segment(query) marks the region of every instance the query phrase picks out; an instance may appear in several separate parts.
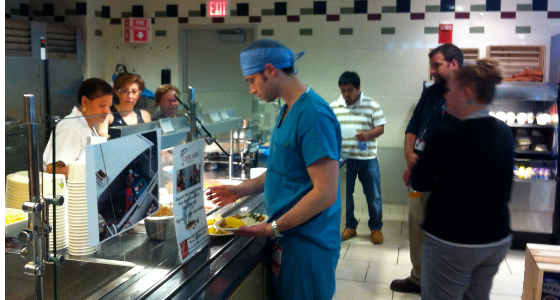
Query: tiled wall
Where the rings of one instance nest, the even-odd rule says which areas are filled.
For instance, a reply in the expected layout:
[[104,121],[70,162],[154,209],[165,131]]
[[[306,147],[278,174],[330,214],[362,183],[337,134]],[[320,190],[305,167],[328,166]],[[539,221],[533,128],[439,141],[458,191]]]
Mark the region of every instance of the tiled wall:
[[[305,54],[297,64],[300,77],[328,101],[334,101],[339,95],[337,80],[342,71],[354,70],[362,77],[362,90],[379,102],[386,116],[387,122],[385,133],[378,141],[379,147],[402,153],[405,127],[422,89],[422,81],[428,79],[428,51],[438,45],[437,27],[441,23],[453,24],[453,43],[462,48],[479,48],[481,57],[486,57],[486,47],[490,45],[544,45],[548,51],[545,66],[549,65],[550,37],[560,33],[560,1],[556,0],[360,0],[322,1],[300,0],[277,1],[263,0],[246,0],[230,1],[231,17],[213,19],[205,17],[205,1],[198,0],[132,1],[46,1],[31,2],[28,12],[31,17],[54,22],[63,22],[76,17],[87,18],[88,48],[87,75],[110,78],[117,63],[125,63],[130,70],[139,73],[146,79],[149,88],[155,89],[160,81],[160,69],[171,68],[173,84],[183,85],[180,37],[183,30],[199,26],[236,28],[242,26],[254,28],[256,37],[276,39],[286,44],[297,52],[305,50]],[[153,32],[152,44],[147,45],[129,45],[122,42],[122,17],[140,16],[152,18]],[[393,174],[382,179],[385,183],[401,180],[393,168],[401,168],[402,162],[385,161],[381,155],[380,162],[383,174]],[[6,1],[6,17],[17,17],[19,7],[11,8]],[[227,68],[238,68],[238,62],[233,62]],[[218,72],[221,70],[200,70],[200,72]]]

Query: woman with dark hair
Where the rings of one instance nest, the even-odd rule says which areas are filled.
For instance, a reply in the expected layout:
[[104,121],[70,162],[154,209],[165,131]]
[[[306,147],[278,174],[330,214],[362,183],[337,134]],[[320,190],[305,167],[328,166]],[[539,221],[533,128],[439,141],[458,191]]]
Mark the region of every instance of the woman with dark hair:
[[426,234],[422,256],[421,287],[422,299],[489,299],[492,280],[511,245],[512,239],[508,206],[512,186],[514,155],[514,139],[510,128],[503,122],[490,116],[486,107],[493,99],[497,85],[503,78],[497,61],[489,58],[478,60],[476,64],[463,67],[454,72],[447,85],[448,90],[444,95],[449,113],[461,121],[451,130],[434,133],[412,173],[411,184],[416,191],[433,191],[427,202],[423,227]]
[[[101,79],[97,78],[90,78],[82,83],[79,89],[78,96],[78,100],[79,106],[73,108],[72,113],[64,118],[56,127],[56,173],[68,176],[68,166],[79,159],[85,157],[85,153],[84,149],[87,144],[87,138],[92,137],[99,136],[94,125],[103,123],[110,111],[110,107],[112,102],[112,88],[108,83]],[[53,136],[52,132],[43,155],[43,164],[44,170],[48,173],[52,173],[52,166]]]
[[111,106],[111,111],[113,114],[109,115],[106,122],[99,128],[99,135],[108,136],[108,127],[134,125],[146,122],[151,122],[151,115],[145,110],[134,110],[135,107],[145,86],[144,82],[139,75],[129,73],[125,73],[116,78],[113,89],[114,91],[113,106]]

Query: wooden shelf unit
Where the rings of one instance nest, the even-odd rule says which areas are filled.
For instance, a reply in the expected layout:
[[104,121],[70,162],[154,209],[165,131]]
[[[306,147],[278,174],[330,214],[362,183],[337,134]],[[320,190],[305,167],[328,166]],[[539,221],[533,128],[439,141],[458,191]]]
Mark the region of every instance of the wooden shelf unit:
[[[499,61],[504,71],[504,77],[512,77],[513,75],[522,73],[527,69],[533,71],[539,71],[544,73],[545,55],[545,46],[500,45],[502,46],[487,46],[487,57],[493,58]],[[544,80],[544,74],[543,76],[543,82]]]

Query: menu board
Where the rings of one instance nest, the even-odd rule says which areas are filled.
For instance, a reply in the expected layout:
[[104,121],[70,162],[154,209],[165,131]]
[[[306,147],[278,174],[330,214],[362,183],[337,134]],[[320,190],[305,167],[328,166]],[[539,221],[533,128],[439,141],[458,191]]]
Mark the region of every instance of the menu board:
[[209,243],[209,235],[207,227],[202,181],[203,177],[204,157],[204,139],[175,147],[173,162],[173,209],[175,230],[181,261],[183,263],[192,257],[192,255]]

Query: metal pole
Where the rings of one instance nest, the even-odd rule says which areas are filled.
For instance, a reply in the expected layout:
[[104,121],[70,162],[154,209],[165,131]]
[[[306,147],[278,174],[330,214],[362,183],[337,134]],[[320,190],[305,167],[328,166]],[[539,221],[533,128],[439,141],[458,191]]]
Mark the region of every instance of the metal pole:
[[231,179],[233,178],[232,174],[233,164],[233,148],[234,150],[233,143],[233,131],[234,130],[230,131],[230,147],[229,151],[230,155],[228,157],[228,163],[229,169],[228,167],[229,177],[227,178]]
[[188,135],[187,140],[191,142],[195,140],[197,136],[196,133],[196,114],[195,95],[194,97],[195,90],[193,87],[189,87],[189,94],[190,110],[188,111],[190,116],[190,126],[191,124],[190,132]]
[[42,218],[45,214],[44,211],[47,207],[41,205],[39,173],[39,157],[37,124],[35,123],[34,104],[34,96],[29,94],[24,95],[25,103],[28,141],[29,171],[29,192],[30,202],[35,204],[38,209],[33,213],[31,219],[32,231],[32,238],[34,262],[32,266],[26,265],[27,274],[35,276],[36,290],[36,299],[44,299],[44,247],[44,231]]

